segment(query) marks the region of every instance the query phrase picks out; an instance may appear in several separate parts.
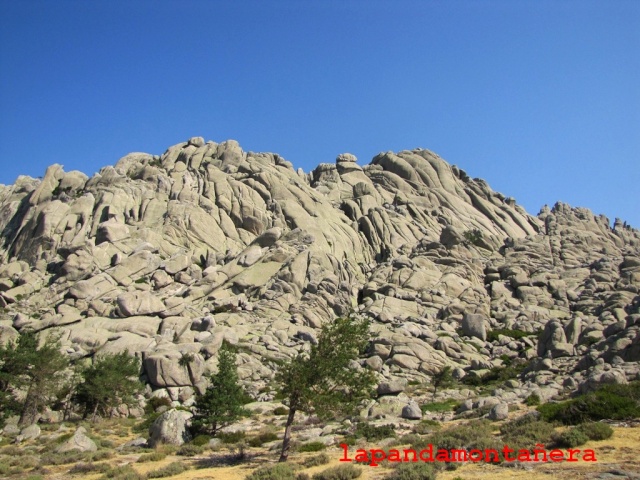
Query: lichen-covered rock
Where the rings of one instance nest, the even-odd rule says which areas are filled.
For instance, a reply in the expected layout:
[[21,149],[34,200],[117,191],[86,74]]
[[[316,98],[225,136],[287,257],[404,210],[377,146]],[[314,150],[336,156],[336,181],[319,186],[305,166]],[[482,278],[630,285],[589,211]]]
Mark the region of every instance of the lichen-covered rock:
[[56,452],[61,453],[72,451],[89,452],[97,451],[97,446],[94,441],[89,438],[86,434],[87,432],[84,427],[78,427],[72,437],[67,440],[56,449]]
[[189,431],[190,421],[193,415],[192,413],[185,411],[172,409],[163,413],[154,421],[149,430],[149,438],[148,443],[149,447],[154,448],[159,445],[164,444],[176,445],[178,446],[188,442],[191,438]]

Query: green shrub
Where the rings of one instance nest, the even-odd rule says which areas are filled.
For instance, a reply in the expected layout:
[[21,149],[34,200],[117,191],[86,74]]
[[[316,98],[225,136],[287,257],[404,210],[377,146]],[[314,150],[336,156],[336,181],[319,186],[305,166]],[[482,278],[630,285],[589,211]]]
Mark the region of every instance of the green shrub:
[[160,451],[157,451],[145,454],[144,454],[139,457],[136,463],[140,463],[155,462],[163,460],[167,456],[166,453]]
[[266,443],[273,441],[278,440],[278,436],[275,432],[269,431],[265,431],[260,433],[256,436],[252,438],[248,441],[248,444],[253,447],[259,447]]
[[211,439],[210,435],[198,434],[191,442],[192,444],[196,446],[203,446],[208,445]]
[[418,450],[425,448],[431,443],[435,452],[438,449],[480,449],[495,448],[499,450],[502,448],[502,444],[493,436],[491,423],[485,420],[476,420],[466,424],[458,425],[436,432],[413,443],[411,448]]
[[606,439],[610,438],[613,434],[613,429],[608,425],[604,423],[596,422],[589,422],[581,424],[578,428],[591,440],[597,441]]
[[365,422],[362,422],[357,424],[355,432],[355,437],[363,437],[370,441],[375,441],[387,438],[396,436],[394,427],[391,425],[376,426]]
[[609,420],[621,420],[640,417],[640,382],[636,381],[625,385],[606,385],[593,392],[563,402],[542,404],[537,408],[545,420],[552,421],[557,421],[567,425],[575,425],[590,421]]
[[171,407],[172,401],[167,397],[151,397],[148,401],[145,407],[145,412],[150,413],[155,412],[159,408],[163,406],[167,407]]
[[60,465],[72,463],[75,463],[89,459],[89,455],[82,452],[74,451],[62,453],[46,453],[42,455],[40,461],[40,465]]
[[157,470],[152,471],[147,473],[147,478],[161,478],[173,476],[178,475],[182,473],[188,469],[183,463],[179,462],[172,462],[166,466]]
[[541,399],[539,395],[535,393],[533,393],[527,397],[524,402],[527,406],[537,406],[541,404]]
[[283,463],[278,463],[278,464],[262,467],[256,470],[245,478],[245,480],[295,480],[295,474],[293,466],[291,464]]
[[144,480],[144,476],[138,473],[129,465],[124,465],[124,466],[112,468],[105,472],[101,479],[102,480]]
[[362,474],[362,469],[350,464],[341,465],[327,469],[321,472],[317,473],[312,476],[312,480],[349,480],[357,478]]
[[451,399],[439,402],[434,402],[423,405],[420,407],[423,413],[426,412],[446,412],[456,410],[460,405],[458,401]]
[[281,416],[286,415],[288,415],[289,411],[289,409],[283,406],[278,406],[280,407],[275,408],[273,412],[273,415]]
[[574,448],[581,445],[585,444],[589,439],[586,434],[576,427],[573,427],[561,433],[553,435],[553,439],[558,447],[565,448]]
[[22,455],[24,456],[15,457],[8,459],[9,466],[14,467],[18,467],[22,471],[31,469],[39,466],[39,457],[32,455]]
[[385,477],[385,480],[436,480],[436,471],[432,465],[419,462],[421,463],[402,463],[397,466],[392,473]]
[[57,444],[61,444],[65,442],[71,438],[74,434],[74,432],[70,432],[63,434],[56,438],[55,441]]
[[467,246],[470,246],[472,244],[480,247],[484,246],[482,241],[483,235],[481,230],[477,229],[473,229],[464,232],[465,242],[463,243]]
[[538,415],[534,414],[528,414],[503,424],[500,430],[504,443],[515,450],[526,449],[533,449],[537,443],[545,445],[551,442],[554,434],[554,429],[553,425],[545,421],[538,419]]
[[354,435],[347,435],[343,437],[340,443],[343,443],[350,446],[353,446],[357,444],[357,437]]
[[326,445],[325,444],[321,442],[316,441],[314,442],[310,442],[299,446],[297,449],[300,452],[314,452],[321,451],[326,449]]
[[217,434],[217,438],[219,438],[223,443],[228,444],[234,444],[244,440],[246,436],[245,432],[241,431],[234,432],[229,432],[227,433],[223,432]]
[[82,474],[99,473],[104,473],[111,468],[109,465],[103,463],[101,464],[96,464],[91,462],[87,463],[81,462],[71,468],[68,473],[74,475]]
[[89,458],[87,458],[91,461],[99,461],[109,459],[114,457],[115,455],[113,451],[109,450],[99,450],[97,451],[89,454]]
[[203,447],[191,444],[184,444],[177,450],[176,455],[181,456],[192,457],[199,454],[203,453]]
[[295,480],[311,480],[311,478],[307,473],[301,472],[303,473],[298,473],[295,478]]
[[462,378],[462,383],[471,386],[491,387],[511,379],[517,378],[524,370],[527,364],[526,362],[520,359],[514,359],[511,364],[507,366],[495,367],[491,369],[481,377],[469,375]]
[[305,459],[300,464],[305,468],[310,468],[316,466],[323,465],[329,463],[331,459],[327,453],[322,453]]
[[413,427],[412,431],[417,434],[423,435],[431,433],[441,428],[441,424],[436,421],[428,419],[422,419],[418,424]]

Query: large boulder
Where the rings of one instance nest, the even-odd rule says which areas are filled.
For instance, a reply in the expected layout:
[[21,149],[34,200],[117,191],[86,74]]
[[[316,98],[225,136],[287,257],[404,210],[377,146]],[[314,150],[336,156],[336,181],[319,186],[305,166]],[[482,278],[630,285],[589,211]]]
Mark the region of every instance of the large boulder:
[[485,325],[485,322],[489,323],[484,316],[480,314],[475,314],[465,313],[462,320],[461,325],[462,330],[464,335],[471,337],[475,337],[485,341],[487,337]]
[[503,403],[500,403],[493,406],[490,411],[488,415],[488,419],[495,421],[504,420],[508,418],[509,409],[507,404]]
[[94,441],[89,438],[86,434],[87,430],[83,427],[79,427],[71,438],[70,438],[57,448],[55,452],[62,453],[72,451],[78,451],[82,452],[93,451],[97,451],[97,446]]
[[412,420],[420,420],[422,417],[422,412],[419,406],[414,402],[412,402],[403,407],[401,415],[402,418]]
[[537,349],[538,356],[542,357],[546,355],[550,355],[554,358],[570,356],[574,355],[575,351],[575,347],[571,343],[567,342],[565,331],[561,322],[557,320],[550,320],[546,325],[540,337]]
[[19,434],[16,438],[16,443],[20,443],[24,441],[35,439],[39,437],[41,433],[40,427],[36,424],[32,424],[22,429]]
[[136,291],[132,292],[127,292],[118,296],[117,301],[118,309],[121,315],[126,317],[141,316],[160,313],[166,309],[166,307],[162,301],[150,292],[140,291]]
[[388,395],[396,395],[404,391],[407,385],[407,380],[403,378],[395,378],[388,381],[384,381],[379,384],[377,388],[377,392],[379,396]]
[[153,448],[161,444],[181,445],[189,441],[191,437],[188,429],[191,423],[192,413],[185,411],[172,409],[165,412],[158,417],[151,426],[149,432],[149,439],[148,443],[149,447]]

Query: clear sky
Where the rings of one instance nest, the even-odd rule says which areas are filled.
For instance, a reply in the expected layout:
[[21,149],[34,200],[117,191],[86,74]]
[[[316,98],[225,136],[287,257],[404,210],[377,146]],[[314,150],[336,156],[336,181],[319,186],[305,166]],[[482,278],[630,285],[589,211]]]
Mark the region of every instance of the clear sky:
[[167,1],[163,0],[0,0],[0,183],[12,183],[19,174],[41,176],[48,164],[56,163],[91,174],[134,150],[160,155],[169,146],[197,135],[219,142],[233,137],[245,150],[277,152],[306,171],[322,162],[333,162],[337,154],[350,151],[365,165],[380,151],[429,148],[474,177],[485,178],[493,189],[513,197],[532,214],[559,200],[640,225],[640,1],[488,0],[484,1],[350,0]]

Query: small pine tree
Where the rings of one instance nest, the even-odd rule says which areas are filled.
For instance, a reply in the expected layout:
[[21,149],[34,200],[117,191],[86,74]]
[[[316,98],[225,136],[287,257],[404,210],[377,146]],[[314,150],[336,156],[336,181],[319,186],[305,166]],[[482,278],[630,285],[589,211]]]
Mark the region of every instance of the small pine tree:
[[247,395],[239,382],[236,365],[236,352],[230,345],[224,342],[218,354],[218,372],[210,377],[210,384],[204,394],[197,396],[192,426],[198,432],[215,436],[221,429],[234,423],[247,414],[243,406],[247,401]]
[[432,401],[435,401],[436,393],[439,388],[449,388],[455,384],[455,380],[452,374],[452,370],[450,366],[445,366],[442,370],[434,375],[432,381],[433,390]]
[[[34,424],[37,419],[38,414],[55,396],[64,383],[64,376],[69,364],[69,360],[60,350],[60,346],[56,338],[49,337],[42,343],[34,332],[29,331],[21,334],[15,342],[0,346],[0,406],[5,413],[13,411],[20,414],[19,426]],[[16,401],[15,393],[21,390],[27,393],[21,402]]]
[[329,418],[353,414],[364,399],[370,398],[376,381],[374,372],[367,369],[355,369],[351,367],[351,362],[357,359],[365,350],[369,342],[369,322],[359,318],[350,317],[337,319],[323,326],[316,345],[312,345],[308,355],[300,354],[284,365],[278,373],[277,379],[281,384],[280,392],[289,406],[289,410],[280,459],[281,463],[287,460],[290,447],[292,425],[297,411],[316,414],[321,418]]
[[93,421],[98,414],[111,417],[113,409],[122,404],[130,404],[136,395],[142,392],[144,387],[139,378],[140,367],[138,359],[124,351],[117,354],[109,354],[96,358],[93,364],[80,371],[81,380],[73,397],[74,401],[84,409],[84,418],[91,414]]

